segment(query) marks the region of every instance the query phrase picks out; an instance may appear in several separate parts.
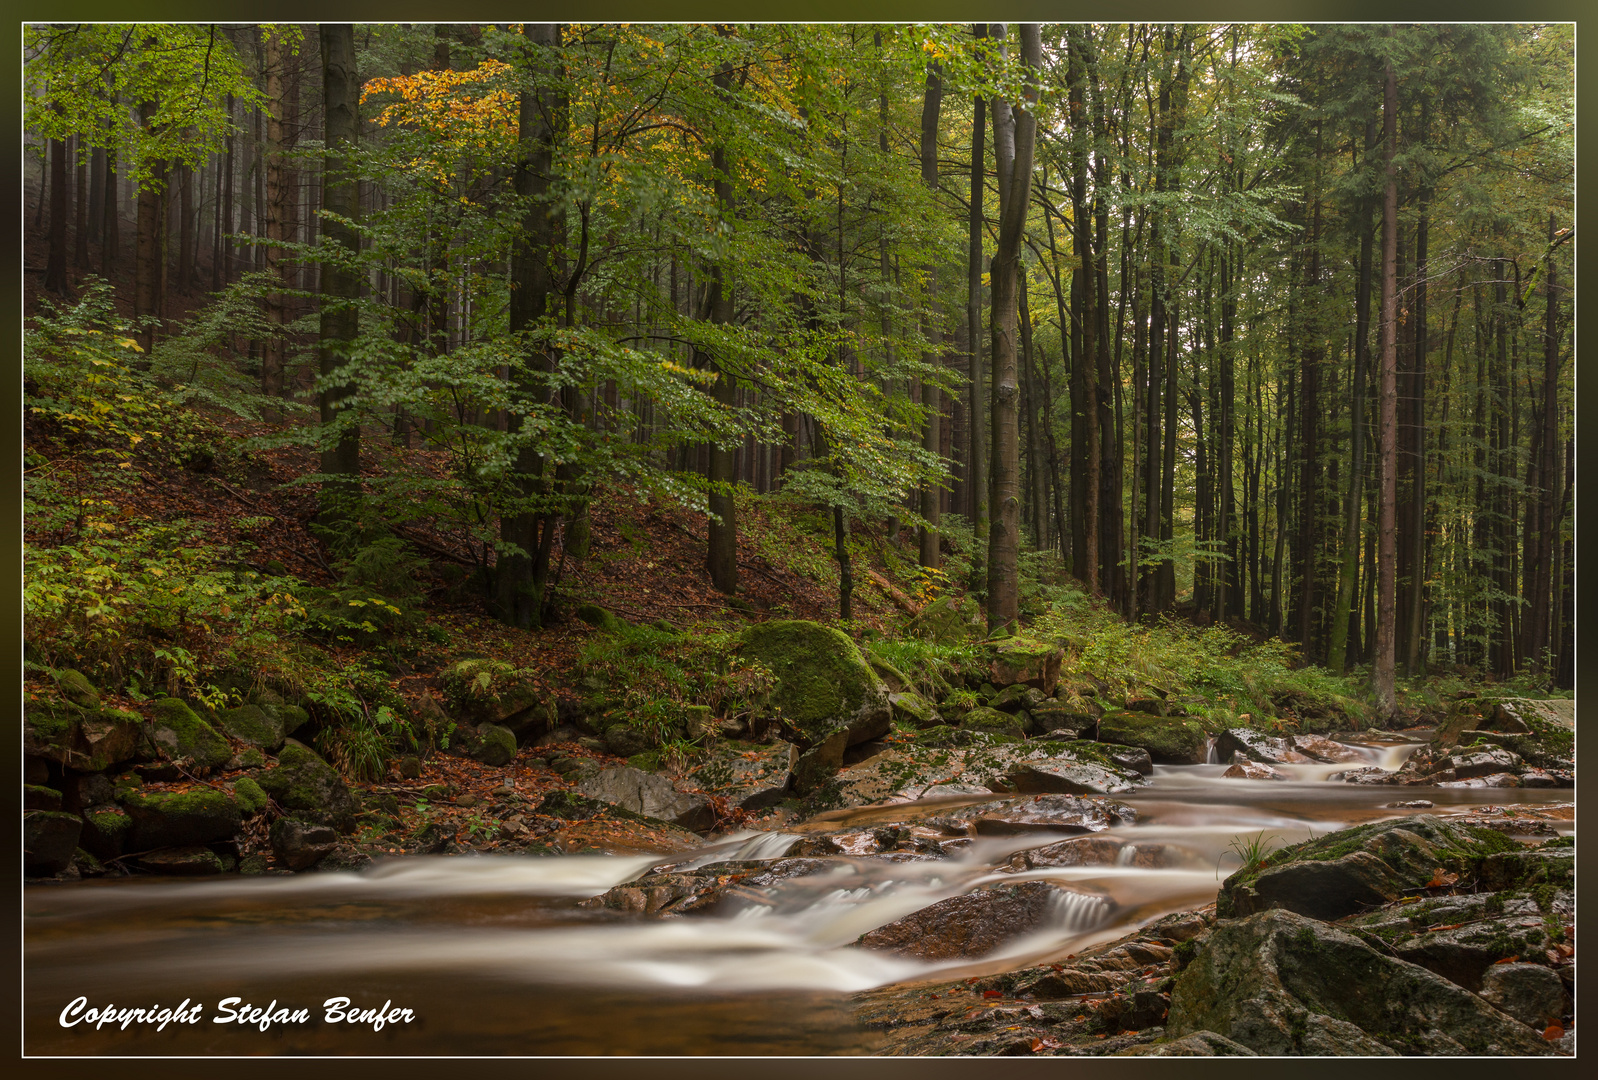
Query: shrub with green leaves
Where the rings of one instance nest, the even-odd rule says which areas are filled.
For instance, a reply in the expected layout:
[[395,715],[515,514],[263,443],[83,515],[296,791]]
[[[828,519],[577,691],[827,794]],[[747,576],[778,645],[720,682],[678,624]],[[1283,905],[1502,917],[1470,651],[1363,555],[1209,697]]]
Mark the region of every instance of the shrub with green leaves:
[[130,680],[144,689],[187,694],[211,707],[224,706],[226,696],[210,682],[223,669],[284,672],[295,666],[285,643],[303,624],[304,610],[295,593],[300,581],[226,568],[226,549],[210,548],[198,527],[185,523],[161,524],[88,517],[80,540],[52,547],[25,545],[24,592],[25,641],[38,659],[56,666],[73,666],[112,686]]

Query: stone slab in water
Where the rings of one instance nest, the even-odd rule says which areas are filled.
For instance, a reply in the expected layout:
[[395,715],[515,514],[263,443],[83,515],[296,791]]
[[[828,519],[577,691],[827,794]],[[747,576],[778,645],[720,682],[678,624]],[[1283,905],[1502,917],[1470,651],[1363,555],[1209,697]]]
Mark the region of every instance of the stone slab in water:
[[988,954],[1014,939],[1050,925],[1056,917],[1058,906],[1072,891],[1046,882],[1029,881],[1013,885],[999,886],[945,899],[863,935],[858,942],[863,947],[891,951],[929,961],[973,958]]

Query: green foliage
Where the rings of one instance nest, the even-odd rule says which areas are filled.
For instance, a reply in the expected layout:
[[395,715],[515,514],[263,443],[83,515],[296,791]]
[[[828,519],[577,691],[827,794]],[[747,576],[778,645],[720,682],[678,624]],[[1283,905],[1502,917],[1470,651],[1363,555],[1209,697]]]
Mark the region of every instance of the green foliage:
[[285,665],[284,639],[298,629],[306,612],[294,593],[299,581],[225,568],[226,549],[209,546],[201,529],[184,523],[156,524],[87,517],[81,540],[53,547],[29,545],[25,548],[24,610],[26,642],[36,655],[60,667],[69,664],[94,673],[112,685],[131,677],[144,687],[163,687],[169,695],[185,692],[214,707],[225,697],[209,680],[224,669],[273,671]]
[[403,718],[404,701],[369,660],[357,658],[341,662],[330,659],[323,665],[306,672],[304,699],[322,726],[316,737],[316,747],[341,774],[352,780],[376,781],[384,777],[389,759],[397,754],[418,750],[417,735]]
[[1038,620],[1030,632],[1067,648],[1061,679],[1068,681],[1075,670],[1107,682],[1115,696],[1153,689],[1168,693],[1195,693],[1212,701],[1214,718],[1231,723],[1240,713],[1275,716],[1281,701],[1291,701],[1341,717],[1365,715],[1363,683],[1355,676],[1334,676],[1322,668],[1302,664],[1293,645],[1275,638],[1256,641],[1226,626],[1198,627],[1180,620],[1165,619],[1151,626],[1127,624],[1107,609],[1074,607],[1053,608]]

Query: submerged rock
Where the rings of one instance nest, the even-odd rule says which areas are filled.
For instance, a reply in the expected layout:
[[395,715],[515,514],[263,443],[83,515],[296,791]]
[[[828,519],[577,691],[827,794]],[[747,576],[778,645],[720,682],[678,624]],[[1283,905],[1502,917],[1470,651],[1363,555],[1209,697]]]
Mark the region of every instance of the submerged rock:
[[1220,922],[1175,982],[1167,1031],[1173,1038],[1208,1029],[1241,1043],[1260,1054],[1330,1056],[1412,1054],[1546,1055],[1553,1050],[1539,1035],[1466,990],[1425,969],[1383,954],[1349,933],[1289,911],[1271,910],[1241,920]]
[[929,961],[976,958],[992,952],[1015,939],[1065,921],[1062,908],[1071,903],[1108,906],[1101,898],[1081,899],[1086,895],[1048,882],[1030,881],[1012,885],[994,886],[940,901],[863,935],[858,942],[862,947],[891,951]]
[[1222,773],[1223,778],[1286,781],[1287,776],[1265,764],[1245,759],[1236,761]]

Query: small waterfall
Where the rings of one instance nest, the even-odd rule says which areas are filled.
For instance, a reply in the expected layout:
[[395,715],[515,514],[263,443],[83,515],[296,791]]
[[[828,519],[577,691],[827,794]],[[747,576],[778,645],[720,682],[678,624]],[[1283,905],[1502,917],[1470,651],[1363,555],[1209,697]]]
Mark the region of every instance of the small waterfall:
[[1051,907],[1061,927],[1069,934],[1080,934],[1096,929],[1108,919],[1112,911],[1112,904],[1104,897],[1084,892],[1064,891],[1052,898]]
[[1220,764],[1217,748],[1218,740],[1214,737],[1206,739],[1205,760],[1206,765]]

